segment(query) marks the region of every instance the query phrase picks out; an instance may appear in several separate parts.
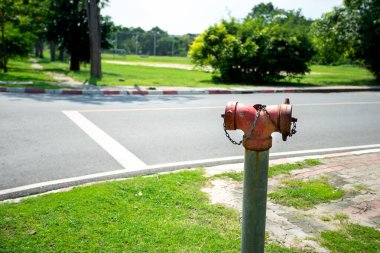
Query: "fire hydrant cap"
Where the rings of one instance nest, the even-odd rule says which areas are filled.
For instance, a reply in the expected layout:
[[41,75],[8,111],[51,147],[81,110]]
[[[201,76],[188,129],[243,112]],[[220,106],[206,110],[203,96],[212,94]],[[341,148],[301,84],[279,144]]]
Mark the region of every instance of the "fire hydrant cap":
[[226,105],[225,111],[224,118],[225,129],[230,130],[236,130],[236,126],[235,119],[236,110],[238,103],[239,102],[235,102],[231,101]]

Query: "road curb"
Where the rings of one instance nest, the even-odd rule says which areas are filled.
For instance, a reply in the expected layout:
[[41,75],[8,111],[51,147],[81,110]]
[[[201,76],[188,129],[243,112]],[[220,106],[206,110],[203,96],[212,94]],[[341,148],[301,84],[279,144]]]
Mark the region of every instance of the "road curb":
[[[204,166],[206,170],[212,170],[217,168],[219,173],[243,168],[242,158],[236,158],[228,163],[218,162],[216,163],[208,162],[201,164],[176,165],[176,164],[161,166],[150,166],[146,169],[131,171],[121,170],[76,177],[37,183],[30,185],[22,186],[10,189],[0,190],[0,203],[4,201],[16,201],[22,198],[58,191],[65,191],[70,188],[78,186],[113,180],[130,178],[137,176],[147,176],[159,173],[168,173],[181,170]],[[380,152],[380,148],[371,148],[373,149],[358,150],[343,152],[322,154],[283,158],[270,158],[270,164],[288,163],[292,163],[308,159],[316,159],[335,158],[347,156],[354,156]]]
[[347,92],[380,92],[380,87],[348,87],[343,88],[337,87],[328,88],[330,87],[312,88],[295,88],[257,89],[201,89],[157,90],[143,90],[139,89],[131,90],[96,89],[49,89],[27,88],[0,87],[0,93],[13,93],[36,94],[66,95],[85,95],[89,96],[98,95],[104,95],[108,96],[117,95],[133,96],[168,95],[206,95],[241,94],[285,93],[324,93]]

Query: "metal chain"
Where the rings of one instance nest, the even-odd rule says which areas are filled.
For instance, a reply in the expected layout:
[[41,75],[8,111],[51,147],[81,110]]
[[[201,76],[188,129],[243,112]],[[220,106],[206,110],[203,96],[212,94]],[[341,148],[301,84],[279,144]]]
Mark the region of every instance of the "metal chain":
[[297,131],[296,130],[296,121],[293,121],[292,123],[293,125],[291,130],[288,136],[290,137],[294,135]]
[[224,131],[226,135],[226,136],[231,142],[232,143],[235,145],[241,145],[243,141],[241,140],[239,143],[233,140],[230,136],[226,129],[225,125],[223,122]]
[[252,125],[251,126],[250,130],[248,131],[247,136],[245,133],[243,136],[243,140],[245,140],[249,138],[252,134],[255,128],[257,122],[259,118],[261,111],[264,110],[269,117],[268,111],[267,113],[266,108],[266,106],[264,105],[258,105],[258,107],[254,121]]
[[266,106],[264,105],[259,105],[258,107],[254,121],[248,133],[248,135],[244,135],[242,140],[239,142],[237,142],[231,138],[225,127],[225,125],[223,122],[224,131],[226,135],[227,138],[235,145],[241,145],[243,141],[244,140],[250,137],[255,127],[257,122],[260,115],[261,110],[263,110],[269,115],[267,111],[266,110]]

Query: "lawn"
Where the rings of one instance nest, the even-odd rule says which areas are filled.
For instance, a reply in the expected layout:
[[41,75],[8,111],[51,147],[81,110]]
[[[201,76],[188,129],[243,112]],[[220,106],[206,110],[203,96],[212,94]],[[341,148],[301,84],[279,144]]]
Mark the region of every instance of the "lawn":
[[352,85],[356,86],[367,85],[380,85],[376,82],[372,73],[362,67],[350,65],[333,66],[311,65],[311,72],[305,75],[305,77],[301,79],[300,84],[325,85]]
[[24,85],[14,84],[0,84],[0,87],[20,87],[43,88],[60,88],[54,84],[54,79],[48,74],[44,71],[39,69],[32,68],[32,61],[27,59],[10,59],[8,65],[8,72],[6,73],[0,71],[0,81],[21,82],[33,82],[33,84]]
[[[201,191],[201,187],[207,182],[201,169],[147,177],[139,177],[126,180],[109,182],[83,187],[77,187],[70,191],[45,195],[34,198],[25,199],[19,203],[0,204],[0,252],[240,252],[240,241],[241,233],[239,213],[223,206],[210,204],[206,194]],[[267,252],[296,252],[272,243],[267,245]]]
[[113,60],[129,62],[154,63],[190,64],[189,58],[183,57],[155,56],[143,57],[133,55],[123,56],[104,55],[104,60],[102,64],[103,76],[102,80],[89,80],[89,65],[84,63],[81,67],[81,71],[74,72],[69,70],[69,63],[55,62],[51,62],[45,59],[38,61],[43,66],[43,70],[32,69],[30,60],[11,60],[9,64],[10,69],[8,73],[0,73],[0,81],[9,80],[28,81],[32,81],[37,85],[54,85],[54,81],[46,72],[54,72],[68,75],[81,82],[90,82],[100,86],[178,86],[202,88],[207,87],[235,88],[238,87],[250,87],[267,85],[276,86],[297,86],[302,85],[306,86],[351,85],[380,85],[369,71],[361,67],[348,65],[338,66],[323,66],[315,65],[311,66],[311,72],[299,80],[295,79],[291,81],[283,81],[273,84],[249,84],[245,85],[234,83],[222,83],[213,81],[211,73],[198,70],[189,70],[159,67],[147,66],[118,65],[104,62],[107,60]]

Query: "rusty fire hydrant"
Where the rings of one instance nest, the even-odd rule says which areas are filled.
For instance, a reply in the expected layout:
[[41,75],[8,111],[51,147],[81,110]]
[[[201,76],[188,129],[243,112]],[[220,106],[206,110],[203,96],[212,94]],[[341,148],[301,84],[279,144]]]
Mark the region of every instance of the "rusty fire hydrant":
[[[268,177],[269,155],[269,150],[272,146],[272,139],[271,134],[274,132],[280,132],[284,141],[290,136],[296,133],[296,125],[297,119],[292,117],[292,104],[291,106],[288,98],[283,104],[266,106],[258,104],[254,105],[246,105],[235,102],[229,102],[225,108],[225,112],[222,116],[224,119],[224,128],[226,135],[232,143],[240,145],[241,143],[245,147],[244,170],[243,211],[242,234],[242,252],[245,253],[251,252],[260,253],[264,252],[266,211]],[[244,133],[242,141],[238,143],[232,140],[226,130],[236,130],[241,129]]]

